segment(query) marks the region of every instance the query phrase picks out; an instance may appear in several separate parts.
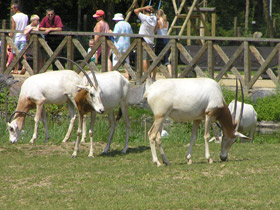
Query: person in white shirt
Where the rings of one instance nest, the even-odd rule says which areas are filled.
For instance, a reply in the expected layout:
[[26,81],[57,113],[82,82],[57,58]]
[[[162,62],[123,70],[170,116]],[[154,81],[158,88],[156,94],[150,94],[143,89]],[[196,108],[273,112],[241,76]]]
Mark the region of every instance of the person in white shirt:
[[[113,19],[116,23],[114,27],[113,33],[124,34],[133,34],[132,28],[130,24],[124,20],[123,14],[119,13],[118,13],[114,15]],[[128,36],[115,36],[114,39],[114,44],[120,53],[120,54],[124,54],[130,46],[130,37]],[[115,54],[113,52],[113,66],[115,66],[119,60]],[[125,69],[125,76],[128,80],[129,78],[129,74]],[[126,60],[127,63],[129,63],[129,57],[127,57]]]
[[[154,35],[155,31],[155,28],[157,24],[157,19],[155,15],[151,15],[154,13],[154,8],[153,10],[152,6],[146,6],[144,7],[135,9],[134,12],[138,17],[140,19],[141,23],[139,31],[139,34],[152,35]],[[143,50],[143,71],[146,72],[150,65],[150,62],[151,58],[149,55],[146,51],[147,50]],[[144,39],[150,47],[152,50],[154,46],[154,38],[152,37],[144,37]],[[156,74],[156,68],[153,73],[152,79],[155,80]]]
[[[23,31],[28,24],[28,16],[20,11],[19,8],[20,7],[16,4],[12,4],[11,9],[12,13],[14,14],[11,19],[12,25],[12,30],[21,30]],[[15,44],[19,50],[20,51],[25,47],[26,43],[26,35],[23,33],[10,33],[10,36],[13,40]],[[22,74],[26,73],[25,72],[25,68],[23,66],[21,73]],[[16,66],[14,73],[17,74],[18,72],[18,70]],[[26,59],[26,57],[24,54],[24,58]]]

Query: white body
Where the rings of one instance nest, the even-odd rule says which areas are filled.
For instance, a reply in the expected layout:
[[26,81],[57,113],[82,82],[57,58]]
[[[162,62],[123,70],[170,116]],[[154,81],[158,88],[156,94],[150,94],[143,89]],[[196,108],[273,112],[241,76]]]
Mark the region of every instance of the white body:
[[205,153],[206,159],[211,163],[212,161],[210,157],[208,142],[210,138],[209,130],[211,124],[217,120],[223,125],[224,134],[220,157],[223,161],[227,159],[228,152],[231,146],[234,142],[239,133],[234,130],[230,113],[224,101],[221,89],[217,82],[211,79],[205,78],[191,78],[189,79],[166,79],[157,81],[148,87],[144,95],[144,99],[146,99],[154,115],[155,120],[149,132],[149,139],[153,158],[153,162],[160,166],[160,164],[157,158],[155,147],[155,142],[157,143],[164,163],[168,165],[169,163],[163,151],[161,144],[161,133],[163,122],[168,116],[175,121],[182,122],[189,121],[193,121],[193,129],[190,141],[190,145],[187,156],[188,163],[191,163],[191,152],[197,133],[198,126],[202,120],[205,120],[205,131],[204,135],[205,143]]
[[[49,138],[48,130],[46,120],[46,115],[45,111],[44,104],[63,104],[67,102],[69,106],[70,116],[71,119],[69,127],[68,132],[72,129],[73,123],[76,116],[75,113],[75,97],[77,93],[78,89],[78,85],[82,84],[82,79],[78,74],[71,70],[63,70],[59,71],[48,72],[31,76],[27,79],[23,83],[19,97],[18,104],[16,110],[25,113],[16,113],[14,119],[11,123],[8,123],[8,128],[10,135],[10,142],[13,143],[17,142],[23,125],[26,114],[30,109],[36,108],[34,135],[30,141],[32,144],[37,137],[38,124],[41,117],[45,127],[45,137],[47,141]],[[99,103],[96,99],[92,99],[92,102],[98,111],[102,112],[104,109],[103,105]],[[96,98],[99,98],[99,94],[95,94]],[[94,89],[90,91],[96,92]]]
[[[239,125],[238,131],[239,131],[245,134],[249,134],[250,139],[253,140],[254,134],[256,130],[257,122],[257,114],[255,110],[252,105],[244,103],[242,118],[240,122],[240,127]],[[235,100],[233,100],[228,106],[233,118],[234,106]],[[236,116],[238,116],[240,115],[241,107],[241,102],[237,101]],[[235,123],[237,123],[236,121]]]
[[[109,152],[111,141],[113,137],[115,130],[116,124],[116,120],[114,114],[114,110],[118,107],[120,107],[124,120],[126,128],[126,134],[125,145],[122,151],[124,153],[126,153],[128,146],[129,131],[130,125],[128,115],[128,102],[127,102],[130,85],[129,81],[118,72],[113,70],[112,72],[100,73],[95,74],[100,88],[102,93],[101,95],[101,99],[104,106],[104,113],[108,114],[108,117],[110,125],[110,133],[107,145],[103,152],[105,153]],[[94,109],[88,111],[91,112],[91,128],[89,132],[91,144],[92,145],[93,130],[96,116],[96,113]],[[83,123],[83,131],[82,142],[84,142],[86,137],[86,120],[85,116],[87,111],[79,110]],[[76,148],[73,154],[73,157],[77,156],[78,149],[79,145],[76,145]],[[93,149],[91,145],[89,157],[93,157]],[[83,78],[83,84],[86,85],[88,84],[87,78]],[[89,76],[92,80],[92,74],[89,74]],[[84,115],[84,118],[81,116]]]

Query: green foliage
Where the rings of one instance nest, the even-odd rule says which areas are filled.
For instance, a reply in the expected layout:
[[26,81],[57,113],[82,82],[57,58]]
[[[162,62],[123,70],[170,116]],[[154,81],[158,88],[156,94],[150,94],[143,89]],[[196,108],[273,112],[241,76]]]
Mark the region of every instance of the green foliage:
[[[228,104],[233,100],[235,99],[235,93],[236,95],[235,91],[232,90],[226,87],[222,87],[222,91],[224,96],[225,102]],[[244,96],[244,102],[249,104],[253,104],[253,102],[251,98],[247,96]],[[238,101],[242,101],[242,95],[240,90],[239,89],[238,96]]]
[[4,88],[3,92],[1,89],[0,96],[0,111],[4,112],[5,111],[6,101],[5,103],[6,99],[6,96],[7,98],[7,109],[8,113],[12,113],[16,108],[16,106],[18,98],[16,97],[12,97],[8,96],[8,98],[7,95],[9,92],[8,88]]
[[255,106],[255,109],[258,114],[258,120],[275,121],[280,121],[280,111],[279,107],[280,101],[280,94],[278,93],[279,94],[269,96],[264,98],[261,98],[257,99],[257,102]]

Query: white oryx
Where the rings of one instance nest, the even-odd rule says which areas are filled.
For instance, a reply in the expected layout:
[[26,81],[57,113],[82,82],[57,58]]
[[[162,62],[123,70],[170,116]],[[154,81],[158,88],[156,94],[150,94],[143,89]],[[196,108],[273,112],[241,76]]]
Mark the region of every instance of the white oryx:
[[[253,140],[256,129],[257,123],[257,114],[255,110],[252,105],[244,103],[243,106],[242,119],[241,117],[240,123],[238,129],[238,131],[243,133],[244,134],[249,134],[248,138],[252,141]],[[237,101],[236,105],[234,100],[232,100],[228,107],[229,107],[230,112],[234,121],[234,124],[238,124],[237,119],[235,119],[235,115],[239,116],[240,114],[241,109],[242,105],[242,102]],[[213,126],[213,132],[215,137],[211,138],[209,142],[213,141],[213,139],[216,143],[220,143],[223,135],[219,128],[217,128]],[[234,107],[236,107],[236,111],[234,111]]]
[[[49,136],[46,119],[46,114],[44,104],[63,104],[67,102],[69,107],[70,115],[71,118],[69,127],[68,132],[71,130],[76,116],[75,113],[75,97],[78,91],[78,87],[82,82],[82,78],[78,74],[71,70],[62,70],[56,71],[48,72],[31,76],[25,80],[21,88],[21,89],[17,106],[16,111],[13,112],[8,123],[8,129],[10,136],[10,142],[13,143],[17,142],[27,113],[31,109],[36,108],[35,121],[35,126],[33,136],[29,143],[33,143],[37,137],[38,126],[40,118],[43,121],[45,129],[45,136],[46,142],[49,138]],[[88,97],[88,102],[100,113],[104,113],[104,108],[102,103],[100,99],[100,89],[95,85],[92,84],[87,87],[89,92]],[[14,119],[11,123],[11,120],[14,116]]]
[[205,120],[204,132],[205,148],[205,156],[209,163],[213,162],[210,157],[209,146],[210,133],[209,132],[211,124],[216,121],[219,121],[222,126],[224,135],[222,140],[220,158],[224,162],[227,158],[229,150],[237,137],[245,137],[244,135],[238,132],[232,121],[232,118],[229,110],[224,100],[220,86],[216,81],[208,78],[187,78],[185,79],[169,79],[159,80],[149,86],[149,82],[147,82],[147,88],[144,97],[147,101],[154,115],[154,122],[148,133],[153,161],[157,166],[161,165],[157,157],[155,143],[159,146],[159,150],[163,161],[166,165],[170,165],[164,153],[161,143],[161,133],[163,126],[163,122],[168,116],[175,121],[183,122],[188,121],[193,121],[193,127],[190,142],[190,146],[186,157],[188,164],[192,164],[191,153],[197,134],[198,127],[202,120]]
[[[256,129],[257,123],[257,114],[255,110],[251,104],[248,104],[244,103],[244,106],[242,116],[238,129],[238,131],[243,133],[244,134],[248,134],[249,132],[249,136],[250,140],[253,140]],[[228,107],[232,115],[233,119],[235,119],[234,114],[235,100],[232,100]],[[241,102],[237,101],[236,108],[236,114],[237,116],[240,115],[241,108],[242,104]],[[234,123],[237,124],[237,120],[236,119]]]
[[[116,120],[114,115],[114,111],[116,107],[120,106],[121,113],[123,116],[126,128],[126,133],[125,144],[122,152],[126,153],[128,146],[129,132],[130,126],[128,114],[128,96],[130,85],[129,81],[118,72],[113,70],[112,72],[98,73],[95,74],[98,82],[99,88],[102,90],[101,99],[104,106],[104,113],[108,114],[108,117],[110,125],[110,133],[107,145],[105,148],[103,153],[107,153],[109,151],[111,142],[115,131],[116,124]],[[93,133],[94,125],[96,117],[96,111],[89,105],[88,100],[86,100],[88,93],[87,89],[88,87],[88,80],[85,78],[83,78],[83,82],[84,88],[80,85],[84,90],[80,91],[76,96],[75,100],[78,108],[80,119],[79,123],[83,123],[83,132],[82,141],[85,141],[86,135],[86,115],[89,111],[91,114],[91,121],[89,133],[90,139],[90,150],[89,157],[93,157]],[[79,146],[79,141],[77,141],[75,147],[72,157],[76,157],[78,152]],[[78,134],[81,132],[81,124],[79,124]],[[93,80],[91,72],[89,73],[89,77]],[[63,142],[69,140],[65,138]]]

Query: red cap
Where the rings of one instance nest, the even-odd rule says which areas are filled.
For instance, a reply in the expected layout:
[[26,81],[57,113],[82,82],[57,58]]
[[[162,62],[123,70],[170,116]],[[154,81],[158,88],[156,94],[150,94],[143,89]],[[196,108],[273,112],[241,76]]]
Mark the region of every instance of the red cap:
[[97,10],[95,14],[94,13],[93,18],[95,18],[100,17],[105,15],[105,14],[103,10]]

